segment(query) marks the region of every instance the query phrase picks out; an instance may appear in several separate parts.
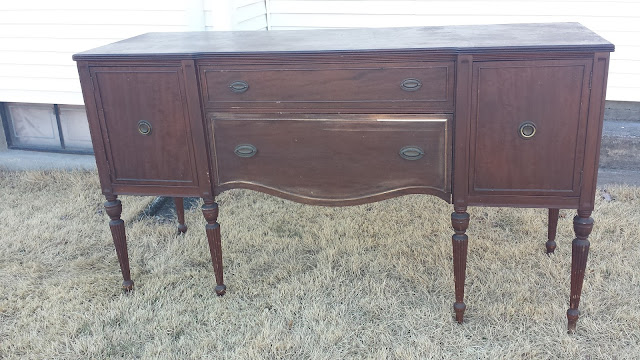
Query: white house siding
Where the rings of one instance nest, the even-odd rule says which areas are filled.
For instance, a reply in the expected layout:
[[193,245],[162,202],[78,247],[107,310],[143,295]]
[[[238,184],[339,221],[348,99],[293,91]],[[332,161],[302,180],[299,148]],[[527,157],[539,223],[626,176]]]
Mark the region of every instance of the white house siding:
[[607,100],[632,101],[640,101],[640,0],[595,0],[589,1],[575,0],[553,1],[517,0],[471,1],[453,0],[443,1],[421,0],[408,1],[356,0],[269,0],[270,16],[269,25],[274,30],[328,28],[416,26],[464,24],[477,24],[569,21],[582,23],[616,45],[616,52],[612,53],[607,95]]
[[205,7],[206,30],[267,30],[267,14],[265,0],[228,0],[224,5],[214,0],[206,2]]
[[2,1],[0,5],[0,101],[9,102],[76,104],[83,104],[75,63],[71,59],[71,54],[150,31],[180,31],[185,29],[185,15],[184,2],[176,0],[133,1],[129,0],[93,1],[71,1],[26,0],[22,1]]
[[[44,103],[49,104],[83,104],[76,66],[70,57],[75,53],[147,32],[159,31],[212,30],[257,30],[266,28],[266,14],[264,0],[121,0],[97,1],[67,0],[22,0],[22,1],[0,1],[0,102]],[[234,17],[225,19],[225,9]]]
[[618,49],[612,55],[607,98],[611,100],[640,101],[640,0],[546,1],[518,0],[473,1],[389,0],[122,0],[97,1],[77,0],[17,0],[0,2],[0,102],[83,104],[75,65],[71,59],[73,53],[150,31],[219,30],[305,29],[335,27],[366,27],[496,23],[562,21],[578,21],[591,28],[615,44]]

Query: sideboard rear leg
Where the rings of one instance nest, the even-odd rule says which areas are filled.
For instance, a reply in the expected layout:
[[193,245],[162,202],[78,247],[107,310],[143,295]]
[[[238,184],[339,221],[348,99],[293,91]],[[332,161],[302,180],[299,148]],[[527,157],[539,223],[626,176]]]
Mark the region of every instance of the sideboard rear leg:
[[559,209],[550,208],[548,214],[548,240],[546,243],[546,250],[547,254],[554,253],[555,249],[556,249],[557,245],[555,241],[557,230],[557,225],[559,217]]
[[206,228],[206,232],[210,250],[215,276],[217,285],[215,289],[216,293],[221,296],[225,294],[226,290],[226,287],[223,282],[223,271],[222,256],[221,241],[220,226],[217,221],[218,213],[218,204],[214,202],[214,198],[205,198],[202,210],[204,216],[207,222]]
[[182,234],[186,233],[187,229],[187,227],[185,223],[184,210],[184,199],[181,197],[174,197],[173,199],[175,204],[176,212],[178,220],[178,231],[181,235]]
[[588,237],[592,230],[594,221],[590,216],[591,210],[586,211],[578,210],[578,215],[574,217],[574,229],[576,236],[572,243],[571,287],[570,292],[570,307],[567,311],[568,325],[568,332],[571,333],[575,332],[578,318],[580,313],[578,309],[581,295],[586,266],[590,244]]
[[104,203],[106,211],[111,220],[110,220],[109,224],[118,259],[123,277],[123,281],[122,285],[123,291],[127,292],[133,290],[134,284],[130,276],[130,272],[124,221],[120,218],[122,210],[122,205],[115,195],[106,195],[107,202]]
[[457,322],[462,323],[466,306],[464,302],[464,288],[466,268],[468,241],[468,237],[465,233],[469,224],[469,215],[466,211],[466,207],[455,208],[455,212],[451,214],[452,227],[454,228],[454,235],[452,236],[453,254],[455,293],[455,298],[454,309]]

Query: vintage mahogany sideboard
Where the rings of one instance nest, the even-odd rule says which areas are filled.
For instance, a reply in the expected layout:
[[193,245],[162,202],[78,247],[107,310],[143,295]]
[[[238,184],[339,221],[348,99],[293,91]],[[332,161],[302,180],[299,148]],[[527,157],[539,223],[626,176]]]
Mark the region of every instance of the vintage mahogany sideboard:
[[218,212],[214,196],[230,188],[248,188],[308,204],[338,206],[361,204],[414,193],[435,195],[453,204],[453,263],[455,283],[455,317],[462,323],[465,306],[463,300],[467,250],[468,206],[540,207],[549,209],[547,252],[554,252],[558,209],[577,209],[572,257],[570,306],[567,312],[569,331],[575,330],[591,232],[609,55],[614,46],[578,23],[530,24],[302,31],[150,33],[74,55],[78,67],[105,204],[126,290],[132,289],[124,224],[120,217],[122,206],[117,196],[123,194],[172,196],[176,201],[181,231],[186,231],[181,197],[196,196],[205,199],[202,207],[219,296],[225,293]]

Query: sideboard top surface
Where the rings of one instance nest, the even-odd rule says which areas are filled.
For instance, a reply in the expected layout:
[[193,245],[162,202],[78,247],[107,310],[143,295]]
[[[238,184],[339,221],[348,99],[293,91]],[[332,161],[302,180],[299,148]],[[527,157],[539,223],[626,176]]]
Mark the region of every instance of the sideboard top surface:
[[87,60],[105,58],[167,57],[195,58],[210,55],[277,53],[294,53],[381,51],[419,50],[453,53],[465,52],[478,53],[493,51],[519,52],[545,49],[551,51],[613,51],[615,46],[579,23],[541,23],[537,24],[512,24],[390,28],[371,28],[280,31],[243,31],[223,32],[213,31],[148,33],[73,55],[75,60]]

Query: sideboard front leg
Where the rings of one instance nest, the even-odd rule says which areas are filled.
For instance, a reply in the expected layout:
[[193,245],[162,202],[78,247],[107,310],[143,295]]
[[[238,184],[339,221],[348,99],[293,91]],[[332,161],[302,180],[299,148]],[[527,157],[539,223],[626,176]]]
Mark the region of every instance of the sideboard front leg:
[[217,221],[218,213],[218,204],[211,198],[207,199],[204,199],[204,204],[202,210],[204,216],[207,222],[206,230],[214,271],[217,285],[215,289],[216,293],[220,296],[224,295],[226,291],[226,287],[223,282],[223,271],[222,256],[221,241],[220,226]]
[[557,225],[559,217],[559,209],[550,208],[548,214],[548,240],[546,243],[546,250],[547,254],[554,253],[555,249],[556,249],[557,245],[555,241],[557,230]]
[[454,276],[455,286],[455,298],[454,309],[457,322],[462,323],[466,306],[464,302],[464,289],[468,242],[468,237],[465,233],[469,224],[469,215],[466,211],[466,207],[462,208],[456,208],[454,213],[451,216],[452,226],[455,232],[452,237],[453,253]]
[[125,230],[124,221],[120,218],[122,210],[122,205],[115,195],[106,195],[107,202],[104,203],[105,210],[110,218],[109,224],[118,259],[123,277],[123,281],[122,285],[123,291],[127,292],[133,290],[134,282],[131,280]]
[[173,199],[175,204],[176,212],[178,220],[178,231],[181,235],[182,234],[186,233],[187,229],[187,227],[185,223],[184,210],[184,199],[181,197],[174,197]]
[[576,324],[580,313],[578,309],[581,295],[586,266],[590,244],[588,237],[592,230],[594,221],[590,216],[592,211],[583,211],[579,210],[578,215],[574,217],[574,229],[576,236],[572,243],[571,287],[570,292],[570,307],[567,311],[568,325],[568,332],[573,333],[576,329]]

